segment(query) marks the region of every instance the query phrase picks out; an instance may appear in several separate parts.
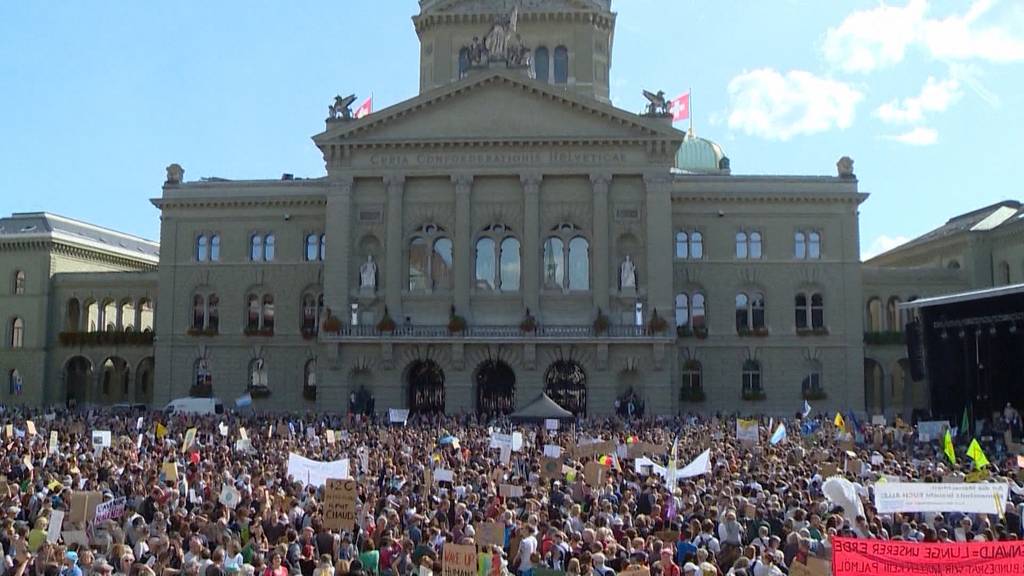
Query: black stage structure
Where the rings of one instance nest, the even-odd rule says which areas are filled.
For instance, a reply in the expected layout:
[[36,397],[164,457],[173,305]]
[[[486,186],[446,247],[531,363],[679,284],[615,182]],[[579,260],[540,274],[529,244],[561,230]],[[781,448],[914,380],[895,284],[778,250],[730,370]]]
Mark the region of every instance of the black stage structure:
[[1009,402],[1018,410],[1024,408],[1024,283],[995,288],[922,299],[900,304],[900,308],[907,311],[912,318],[906,328],[911,377],[915,382],[928,378],[933,417],[950,420],[953,426],[960,426],[966,406],[972,434],[977,420],[990,418]]

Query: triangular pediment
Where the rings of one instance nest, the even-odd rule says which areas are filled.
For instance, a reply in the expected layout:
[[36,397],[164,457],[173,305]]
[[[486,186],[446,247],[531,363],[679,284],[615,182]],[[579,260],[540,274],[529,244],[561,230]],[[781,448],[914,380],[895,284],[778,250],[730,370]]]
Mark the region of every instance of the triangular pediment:
[[338,121],[329,124],[328,130],[313,138],[318,145],[368,145],[449,142],[537,142],[682,141],[684,134],[662,121],[633,114],[603,103],[539,82],[522,77],[515,72],[502,70],[486,72],[421,95],[358,120]]

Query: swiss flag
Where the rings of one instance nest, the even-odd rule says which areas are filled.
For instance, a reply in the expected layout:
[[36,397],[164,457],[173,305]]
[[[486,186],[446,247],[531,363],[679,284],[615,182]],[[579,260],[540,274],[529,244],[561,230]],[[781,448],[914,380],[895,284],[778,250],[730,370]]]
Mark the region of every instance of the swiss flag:
[[670,101],[670,110],[672,114],[673,122],[688,119],[690,115],[690,93],[687,92]]
[[354,117],[358,119],[368,115],[372,112],[372,96],[364,101],[354,113]]

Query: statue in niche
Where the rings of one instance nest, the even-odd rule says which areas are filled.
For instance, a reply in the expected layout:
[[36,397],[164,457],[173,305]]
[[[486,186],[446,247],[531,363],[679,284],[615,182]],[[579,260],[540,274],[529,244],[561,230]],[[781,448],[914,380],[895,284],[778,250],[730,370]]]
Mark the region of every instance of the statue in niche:
[[376,287],[376,281],[377,267],[373,259],[372,253],[370,254],[360,268],[360,287],[361,289],[373,291]]
[[636,269],[635,264],[631,261],[631,257],[628,253],[620,266],[620,288],[623,290],[636,288]]

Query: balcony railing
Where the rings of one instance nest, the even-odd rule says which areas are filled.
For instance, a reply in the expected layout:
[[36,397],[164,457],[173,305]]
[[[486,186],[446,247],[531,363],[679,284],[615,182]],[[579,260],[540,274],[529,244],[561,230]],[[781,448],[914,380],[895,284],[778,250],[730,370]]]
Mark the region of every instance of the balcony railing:
[[393,332],[381,331],[370,325],[346,326],[336,333],[322,333],[321,338],[328,341],[341,340],[393,339],[406,340],[468,339],[473,340],[554,340],[629,339],[646,339],[671,340],[675,338],[675,333],[670,330],[662,333],[653,333],[647,326],[609,326],[606,331],[599,333],[591,326],[567,325],[538,325],[535,331],[525,332],[515,325],[493,326],[467,326],[465,330],[457,333],[451,333],[446,325],[423,325],[397,326]]

